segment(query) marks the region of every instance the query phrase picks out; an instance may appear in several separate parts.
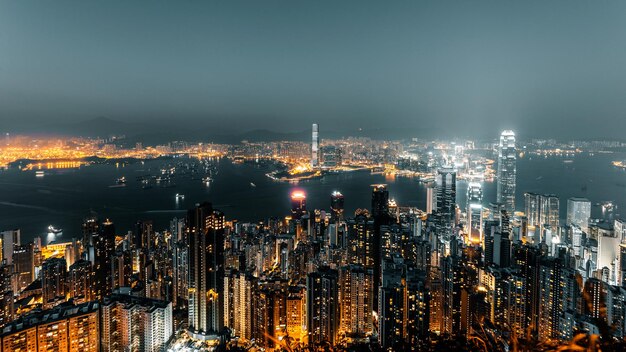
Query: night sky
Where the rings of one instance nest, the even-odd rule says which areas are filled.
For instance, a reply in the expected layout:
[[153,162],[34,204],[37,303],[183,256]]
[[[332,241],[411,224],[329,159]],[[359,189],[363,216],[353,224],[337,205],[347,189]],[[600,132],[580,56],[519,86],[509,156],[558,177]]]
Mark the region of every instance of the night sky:
[[284,132],[306,130],[312,122],[319,122],[322,129],[349,133],[358,129],[398,131],[398,135],[490,136],[508,127],[525,136],[584,137],[622,137],[626,126],[626,1],[208,1],[0,1],[0,131],[33,131],[52,124],[69,124],[102,116],[127,123],[157,123],[211,126],[230,133],[260,128]]

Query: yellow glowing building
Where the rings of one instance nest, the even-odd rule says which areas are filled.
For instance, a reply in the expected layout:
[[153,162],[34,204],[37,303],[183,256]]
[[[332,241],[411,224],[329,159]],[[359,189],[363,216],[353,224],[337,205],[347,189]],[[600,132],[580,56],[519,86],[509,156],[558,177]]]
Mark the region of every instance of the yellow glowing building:
[[6,325],[0,335],[2,342],[2,351],[21,351],[28,352],[43,351],[66,352],[74,351],[95,352],[100,351],[100,342],[99,305],[96,301],[75,306],[63,306],[30,315]]

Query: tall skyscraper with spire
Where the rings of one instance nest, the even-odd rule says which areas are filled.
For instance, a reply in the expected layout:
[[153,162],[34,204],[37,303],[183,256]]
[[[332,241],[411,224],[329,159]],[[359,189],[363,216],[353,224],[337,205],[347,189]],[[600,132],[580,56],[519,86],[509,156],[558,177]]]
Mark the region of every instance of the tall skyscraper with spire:
[[509,130],[506,130],[501,133],[498,151],[497,187],[497,202],[503,204],[505,210],[511,214],[512,214],[515,209],[516,172],[516,154],[515,135],[513,131]]
[[311,165],[314,169],[315,168],[319,166],[319,137],[318,124],[313,124],[312,127],[312,135],[311,156]]

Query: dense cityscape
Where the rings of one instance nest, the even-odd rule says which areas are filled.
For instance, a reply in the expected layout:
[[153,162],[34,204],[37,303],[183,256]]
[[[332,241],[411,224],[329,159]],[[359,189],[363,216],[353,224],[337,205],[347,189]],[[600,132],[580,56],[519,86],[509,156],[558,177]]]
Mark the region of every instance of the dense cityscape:
[[[182,156],[201,161],[222,156],[236,163],[273,162],[279,171],[266,175],[276,182],[291,181],[290,212],[254,222],[235,221],[207,200],[188,210],[186,216],[172,219],[168,228],[155,228],[151,219],[138,219],[133,229],[119,229],[106,213],[86,215],[80,237],[64,243],[39,237],[23,242],[20,229],[3,231],[0,306],[2,351],[167,351],[242,350],[288,351],[309,350],[550,350],[569,343],[618,349],[626,334],[626,228],[613,202],[579,197],[560,199],[556,194],[539,194],[517,189],[517,159],[526,152],[535,155],[557,154],[565,163],[580,153],[606,152],[625,146],[618,142],[579,142],[533,141],[522,146],[512,130],[503,131],[496,143],[457,142],[377,141],[367,139],[321,140],[318,124],[313,124],[311,142],[243,143],[239,145],[191,144],[177,141],[166,146],[118,148],[111,141],[79,139],[63,142],[6,160],[6,166],[28,173],[65,168],[89,167],[92,162],[122,162]],[[428,189],[425,210],[396,203],[384,184],[371,185],[371,204],[365,204],[353,214],[344,212],[345,200],[340,188],[328,196],[328,207],[317,209],[307,208],[307,194],[298,188],[298,181],[362,169],[409,177]],[[7,139],[4,150],[27,150],[28,138]],[[484,199],[483,183],[496,182],[496,199]],[[460,203],[456,186],[461,182],[468,184],[464,203]],[[602,205],[602,218],[591,218],[592,201]],[[516,207],[516,197],[523,197],[524,208]],[[49,226],[49,234],[62,234],[62,230]],[[202,182],[218,170],[208,168]],[[306,173],[306,178],[275,176],[280,172],[292,177]],[[566,207],[566,218],[561,218],[560,206]]]
[[626,0],[549,0],[501,1],[365,0],[160,1],[0,0],[0,352],[383,352],[419,351],[516,352],[626,352],[626,45]]

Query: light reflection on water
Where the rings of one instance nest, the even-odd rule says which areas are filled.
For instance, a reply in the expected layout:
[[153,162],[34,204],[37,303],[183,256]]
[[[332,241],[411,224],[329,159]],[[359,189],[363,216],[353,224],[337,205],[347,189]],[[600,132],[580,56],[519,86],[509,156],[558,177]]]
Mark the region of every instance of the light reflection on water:
[[[254,221],[272,217],[281,217],[289,213],[289,195],[294,187],[307,192],[307,207],[325,209],[330,207],[330,196],[333,191],[341,191],[345,198],[345,213],[348,217],[358,208],[369,208],[371,204],[370,184],[387,183],[391,197],[401,206],[408,205],[425,209],[426,191],[424,185],[409,177],[391,177],[366,171],[332,175],[316,180],[310,180],[294,184],[273,181],[264,175],[273,169],[267,165],[234,164],[223,158],[219,163],[219,172],[208,187],[201,177],[175,176],[176,187],[168,188],[156,186],[143,190],[138,177],[148,175],[158,175],[161,168],[173,160],[162,160],[124,165],[118,169],[115,165],[90,165],[62,173],[52,172],[37,180],[34,171],[5,170],[0,176],[0,230],[18,228],[22,230],[23,241],[27,241],[38,235],[49,240],[67,240],[81,237],[81,223],[91,210],[114,221],[118,233],[127,233],[137,220],[153,219],[157,231],[166,228],[173,217],[185,217],[184,210],[204,201],[210,201],[230,219],[242,221]],[[625,156],[612,155],[576,156],[573,163],[563,163],[562,158],[523,158],[518,161],[517,209],[523,209],[523,192],[556,193],[561,199],[561,218],[565,217],[566,199],[575,196],[587,197],[594,203],[614,199],[619,211],[626,205],[626,171],[611,165],[611,161]],[[484,204],[495,200],[495,182],[483,182]],[[466,182],[459,182],[457,186],[457,203],[463,208],[465,203]],[[63,235],[46,234],[49,223],[63,229]],[[127,187],[111,187],[121,175],[127,178]],[[593,216],[600,216],[601,207],[592,207]],[[177,199],[177,193],[186,195],[184,199]]]

